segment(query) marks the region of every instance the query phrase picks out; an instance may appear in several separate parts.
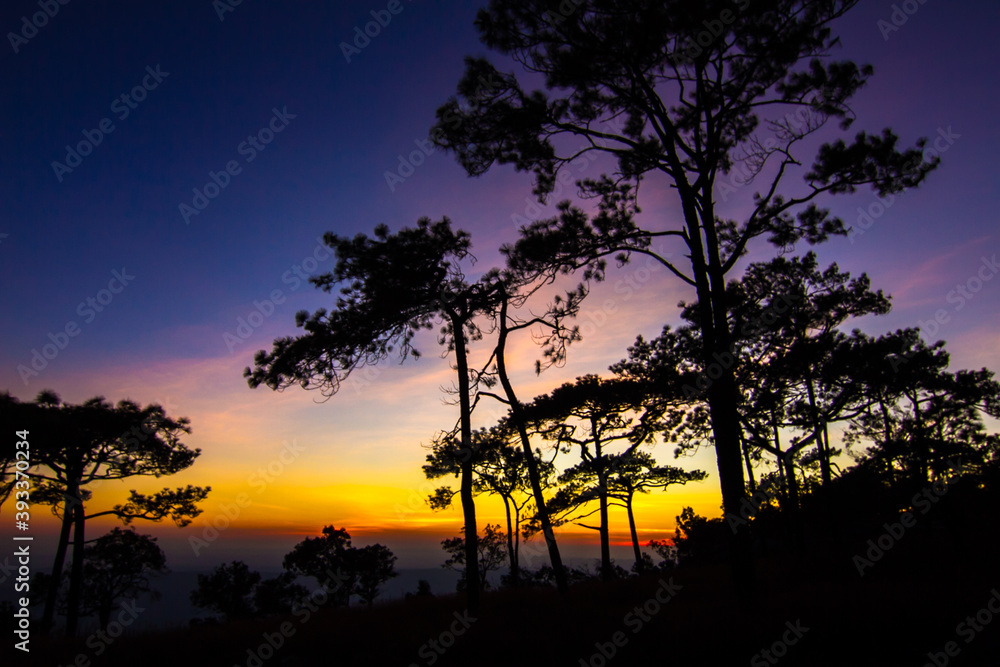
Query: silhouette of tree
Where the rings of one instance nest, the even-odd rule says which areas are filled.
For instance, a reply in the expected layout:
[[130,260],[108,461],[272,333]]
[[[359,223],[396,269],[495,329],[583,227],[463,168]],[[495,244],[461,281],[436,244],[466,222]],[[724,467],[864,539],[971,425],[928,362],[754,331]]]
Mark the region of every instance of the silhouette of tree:
[[292,551],[285,555],[283,561],[283,568],[296,576],[305,576],[314,578],[319,584],[326,585],[330,606],[348,606],[350,597],[357,581],[357,576],[354,570],[351,555],[352,548],[350,535],[345,528],[337,529],[333,526],[325,526],[322,530],[322,537],[307,538],[295,545]]
[[[505,536],[500,525],[487,523],[484,527],[483,534],[477,542],[477,560],[482,577],[480,584],[482,591],[490,587],[486,575],[491,571],[495,571],[502,567],[508,557],[505,546]],[[467,568],[466,555],[467,551],[463,536],[441,540],[442,549],[450,556],[441,567],[461,572],[462,576],[458,584],[458,591],[468,590],[469,581],[465,575]]]
[[[703,370],[730,350],[733,336],[725,278],[753,240],[763,237],[780,248],[804,239],[812,244],[846,232],[843,222],[816,204],[822,196],[854,192],[859,186],[871,185],[880,196],[918,185],[938,161],[923,162],[921,139],[913,150],[897,150],[897,137],[886,129],[880,136],[859,132],[850,144],[840,139],[823,145],[805,176],[805,189],[787,196],[780,193],[803,164],[798,145],[833,119],[846,131],[856,119],[848,103],[873,73],[873,68],[828,57],[837,42],[829,24],[853,7],[857,1],[783,0],[734,8],[724,0],[698,3],[584,0],[567,14],[556,0],[495,0],[478,14],[476,23],[484,44],[543,78],[546,91],[525,92],[514,74],[501,73],[487,59],[468,57],[457,95],[439,108],[431,139],[454,154],[470,175],[481,175],[498,162],[535,174],[535,192],[542,200],[554,190],[558,177],[574,161],[593,152],[609,154],[618,161],[615,174],[578,183],[584,196],[600,197],[600,211],[591,221],[564,202],[559,217],[530,224],[511,254],[518,264],[553,270],[585,267],[589,276],[602,277],[607,256],[649,255],[697,292],[701,313]],[[735,363],[724,369],[707,390],[724,507],[735,512],[745,494]],[[636,222],[638,182],[655,175],[675,190],[684,221],[676,227],[641,226]],[[716,209],[717,187],[739,162],[761,186],[743,222],[721,218]],[[749,534],[740,529],[734,545],[734,574],[741,601],[748,605],[753,597]],[[677,265],[654,241],[682,243],[689,266]],[[710,21],[722,28],[707,45],[693,41]],[[482,80],[491,82],[489,95],[478,94]]]
[[633,507],[636,494],[644,494],[656,489],[665,489],[671,485],[702,481],[708,476],[706,472],[699,470],[688,471],[672,466],[658,466],[651,455],[642,451],[630,451],[611,457],[610,464],[611,474],[607,481],[608,496],[619,502],[610,503],[626,509],[635,559],[635,570],[639,575],[644,572],[645,564],[639,543]]
[[283,572],[275,577],[261,580],[254,588],[252,602],[256,616],[277,616],[290,614],[297,604],[308,596],[308,592],[306,588],[294,582],[295,576],[288,572]]
[[[742,450],[751,492],[756,492],[752,462],[763,450],[775,456],[781,478],[787,481],[790,509],[798,505],[798,485],[795,468],[801,452],[809,445],[816,445],[815,454],[808,457],[819,465],[824,481],[830,481],[833,452],[829,440],[829,424],[852,418],[865,400],[850,373],[855,366],[846,357],[857,343],[839,329],[850,318],[888,313],[890,300],[880,292],[872,291],[866,274],[853,279],[834,264],[820,272],[813,252],[802,257],[780,258],[749,265],[743,278],[728,285],[733,342],[728,355],[720,355],[706,373],[699,372],[697,361],[701,332],[699,303],[683,304],[682,317],[689,323],[674,331],[667,327],[659,338],[647,343],[640,337],[629,351],[629,359],[611,367],[623,376],[643,378],[663,388],[679,382],[692,404],[705,404],[712,374],[740,359],[736,377],[741,402],[740,417]],[[714,441],[705,421],[691,417],[680,432],[681,451],[694,449],[704,443]],[[781,433],[783,428],[803,429],[808,435],[793,439],[786,449],[781,445]]]
[[141,594],[151,594],[155,600],[160,596],[150,588],[150,578],[167,572],[165,555],[156,543],[156,538],[146,535],[137,535],[134,530],[115,529],[100,537],[84,548],[83,581],[80,610],[81,615],[97,614],[101,629],[107,629],[112,611],[121,599],[134,598]]
[[429,598],[434,597],[429,581],[422,579],[418,581],[416,593],[405,593],[405,599],[424,598]]
[[725,525],[722,518],[708,519],[695,513],[692,507],[684,507],[681,515],[676,517],[677,533],[674,541],[676,546],[679,564],[689,564],[711,562],[716,562],[724,559],[728,545],[726,534],[731,532]]
[[[517,586],[519,581],[519,553],[521,525],[527,507],[533,498],[524,452],[509,442],[514,436],[507,426],[500,425],[487,429],[481,429],[473,433],[474,450],[473,467],[475,476],[474,487],[475,492],[499,495],[504,502],[507,525],[507,548],[510,567],[510,585]],[[460,474],[459,461],[460,447],[451,434],[446,434],[432,442],[433,452],[427,455],[427,463],[423,468],[425,475],[428,479],[436,479],[451,474],[456,476]],[[450,506],[455,493],[448,485],[435,490],[428,500],[432,509],[439,510]],[[543,487],[548,487],[555,468],[550,462],[538,460],[537,465],[542,479]]]
[[378,594],[380,586],[391,578],[397,576],[393,568],[396,558],[388,548],[379,544],[359,548],[351,546],[351,536],[345,528],[337,529],[333,526],[327,526],[322,529],[322,537],[308,538],[299,543],[284,557],[283,564],[284,569],[296,576],[312,577],[325,586],[331,606],[348,606],[351,594],[357,594],[366,604],[370,604]]
[[398,574],[394,571],[394,564],[397,559],[389,548],[378,544],[355,549],[353,555],[353,567],[358,576],[355,591],[364,603],[370,605],[379,594],[379,587],[384,583]]
[[236,620],[263,616],[286,615],[302,600],[307,597],[308,591],[302,586],[294,583],[295,576],[288,571],[270,579],[263,579],[261,574],[251,570],[244,562],[236,560],[229,563],[220,564],[207,575],[198,575],[198,587],[189,595],[193,605],[222,615],[227,620]]
[[[200,454],[200,449],[191,450],[179,440],[191,430],[187,418],[174,419],[167,416],[161,406],[154,404],[143,407],[126,399],[113,406],[100,396],[76,405],[64,403],[55,392],[47,390],[40,393],[34,402],[17,404],[20,421],[36,432],[31,437],[35,481],[31,496],[34,503],[51,505],[55,515],[62,520],[52,572],[53,579],[58,579],[62,573],[72,531],[73,555],[69,576],[66,609],[66,634],[72,637],[76,632],[83,582],[85,521],[99,516],[114,515],[126,524],[137,519],[160,521],[169,517],[180,527],[202,512],[196,505],[208,495],[210,487],[166,488],[150,496],[132,491],[127,501],[108,510],[86,514],[84,504],[92,497],[88,486],[103,481],[124,479],[136,476],[159,476],[175,474],[189,467]],[[44,632],[52,626],[59,586],[51,586],[40,625]]]
[[228,620],[251,618],[255,612],[253,597],[255,589],[261,582],[261,574],[253,571],[242,561],[235,560],[228,564],[220,564],[207,575],[198,575],[197,587],[190,595],[190,600],[193,605],[222,615]]
[[600,535],[602,576],[606,581],[612,577],[608,512],[609,500],[608,480],[612,472],[612,447],[622,442],[626,445],[625,453],[631,452],[644,443],[651,442],[666,425],[663,416],[666,405],[662,403],[647,404],[646,387],[640,382],[629,379],[603,379],[595,375],[587,375],[557,388],[547,395],[538,397],[525,409],[528,423],[545,438],[567,453],[570,448],[578,448],[581,463],[563,472],[558,481],[568,485],[552,499],[553,509],[563,515],[561,521],[569,520],[567,515],[593,500],[598,500],[599,508],[576,519],[600,512],[600,526],[594,527],[578,524],[598,531]]
[[[665,570],[673,569],[677,563],[677,546],[664,540],[650,540],[646,546],[652,549],[661,559],[659,563],[653,564],[652,558],[643,561],[652,564],[656,569]],[[648,556],[646,553],[642,555]]]
[[957,458],[968,472],[980,472],[1000,448],[1000,436],[986,432],[984,417],[1000,418],[1000,385],[990,370],[948,372],[949,356],[942,341],[929,346],[915,329],[904,329],[873,340],[858,335],[857,343],[864,355],[856,354],[855,360],[864,362],[856,374],[867,398],[864,408],[850,421],[845,437],[848,446],[857,446],[864,441],[872,443],[863,456],[869,465],[877,465],[890,482],[925,485],[950,468]]
[[[466,343],[481,336],[474,319],[486,309],[490,296],[483,283],[467,284],[460,263],[471,256],[469,234],[453,230],[447,217],[435,223],[423,217],[415,229],[405,228],[392,235],[384,224],[376,227],[374,239],[360,233],[351,240],[326,232],[324,242],[333,249],[338,260],[332,272],[310,278],[312,284],[328,293],[341,284],[335,310],[320,309],[311,315],[304,310],[296,314],[296,325],[306,331],[302,336],[275,339],[271,353],[257,351],[254,369],[246,368],[244,374],[252,388],[263,384],[278,391],[294,384],[332,396],[355,369],[381,362],[396,353],[403,360],[420,354],[412,345],[417,332],[442,324],[440,342],[455,353],[460,412],[459,429],[463,448],[470,453],[462,464],[461,497],[471,561],[469,580],[477,581],[475,558],[476,522],[472,486],[471,453],[471,392]],[[471,609],[478,605],[478,586],[474,586],[467,600]]]
[[[576,316],[588,290],[583,283],[563,296],[557,296],[541,315],[520,316],[519,311],[536,292],[551,281],[551,276],[544,280],[538,280],[532,273],[509,267],[495,283],[497,300],[491,313],[496,326],[497,341],[490,362],[494,364],[490,378],[500,383],[503,396],[481,390],[480,396],[490,396],[508,407],[509,415],[504,421],[519,437],[535,506],[535,514],[545,541],[557,590],[564,596],[568,590],[568,578],[561,557],[544,495],[545,478],[531,446],[524,408],[513,387],[507,368],[507,345],[511,334],[537,327],[541,333],[532,332],[535,340],[543,345],[544,361],[536,360],[536,375],[551,365],[561,365],[565,362],[568,346],[580,338],[578,327],[567,327],[566,321]],[[487,275],[483,281],[491,281],[493,276]]]

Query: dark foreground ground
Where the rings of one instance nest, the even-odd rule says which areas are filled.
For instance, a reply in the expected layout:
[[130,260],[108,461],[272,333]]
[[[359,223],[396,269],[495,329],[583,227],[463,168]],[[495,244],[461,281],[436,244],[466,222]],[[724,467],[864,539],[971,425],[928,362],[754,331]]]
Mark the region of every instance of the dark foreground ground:
[[566,601],[547,589],[509,590],[486,594],[481,612],[473,619],[463,616],[460,598],[453,596],[405,600],[364,609],[332,610],[211,627],[120,637],[112,645],[32,641],[31,656],[17,655],[13,664],[145,667],[336,665],[452,666],[493,665],[679,665],[914,665],[1000,665],[1000,614],[988,610],[1000,608],[1000,554],[994,534],[981,534],[971,548],[961,550],[916,536],[903,539],[860,576],[848,556],[782,558],[773,554],[758,559],[758,604],[750,612],[738,612],[725,564],[705,564],[606,585],[594,582],[575,585]]

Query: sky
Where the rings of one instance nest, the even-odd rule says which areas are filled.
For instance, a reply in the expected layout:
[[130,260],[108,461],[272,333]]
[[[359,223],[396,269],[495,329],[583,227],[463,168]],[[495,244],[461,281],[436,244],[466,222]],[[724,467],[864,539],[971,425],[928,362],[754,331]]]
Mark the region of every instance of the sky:
[[[466,55],[491,55],[479,42],[472,22],[481,2],[214,2],[69,3],[38,19],[39,3],[15,0],[0,7],[0,75],[3,158],[0,162],[0,311],[3,315],[0,386],[25,401],[50,388],[74,404],[96,395],[164,405],[169,415],[190,417],[193,431],[184,442],[203,451],[193,467],[173,477],[101,485],[91,501],[94,510],[108,508],[134,488],[145,491],[187,484],[212,485],[203,513],[188,528],[140,523],[138,530],[157,536],[172,566],[207,569],[234,557],[273,570],[295,543],[331,524],[348,529],[357,544],[381,542],[400,555],[399,567],[432,567],[445,559],[437,544],[462,528],[459,510],[432,513],[423,501],[432,487],[420,470],[434,433],[455,423],[456,409],[444,399],[454,373],[428,337],[420,361],[385,365],[351,379],[331,401],[295,388],[282,393],[248,388],[241,371],[276,337],[295,334],[294,313],[330,305],[330,298],[306,282],[334,265],[320,238],[326,230],[350,237],[384,223],[394,230],[444,216],[471,233],[478,271],[499,264],[501,244],[516,240],[518,222],[553,215],[554,205],[533,202],[530,176],[504,166],[471,180],[452,157],[426,143],[436,108],[454,93]],[[871,334],[920,325],[928,338],[947,340],[954,368],[1000,367],[1000,233],[995,158],[999,150],[997,46],[1000,6],[985,0],[958,3],[868,0],[834,25],[843,42],[836,55],[875,65],[876,75],[855,99],[856,130],[895,129],[905,146],[927,136],[943,162],[921,188],[880,201],[870,190],[825,201],[855,232],[815,248],[823,265],[834,262],[894,297],[892,313],[858,323]],[[640,333],[648,338],[678,319],[677,303],[693,295],[661,268],[640,260],[610,273],[588,298],[580,318],[585,340],[572,346],[567,366],[533,375],[537,350],[529,338],[515,342],[514,382],[526,399],[587,373],[605,373]],[[709,472],[708,481],[642,498],[635,507],[642,541],[672,537],[675,517],[688,504],[704,515],[721,515],[713,451],[676,461],[668,445],[652,449],[660,462]],[[643,184],[644,219],[663,229],[677,219],[677,207],[661,182]],[[597,558],[594,533],[569,527],[559,533],[571,556]],[[721,212],[735,217],[746,211],[754,187],[736,183],[720,197]],[[52,549],[55,524],[46,507],[31,510],[40,553]],[[616,556],[628,560],[625,514],[611,513]],[[501,505],[482,500],[479,522],[501,522]],[[485,426],[503,415],[498,407],[483,405],[476,422]],[[0,535],[13,533],[11,511],[4,506]],[[756,245],[749,259],[767,259],[775,250]],[[604,163],[596,161],[576,176],[597,176]],[[113,525],[108,520],[88,529],[92,537]],[[539,549],[527,565],[546,562]],[[554,199],[574,196],[569,186]]]

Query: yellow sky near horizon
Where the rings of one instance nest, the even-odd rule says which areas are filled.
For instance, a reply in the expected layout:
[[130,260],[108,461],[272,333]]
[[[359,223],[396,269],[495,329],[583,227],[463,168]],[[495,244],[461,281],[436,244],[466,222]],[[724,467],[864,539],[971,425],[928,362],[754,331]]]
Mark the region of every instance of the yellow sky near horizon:
[[[213,487],[200,516],[179,533],[143,522],[135,524],[138,531],[153,533],[170,542],[200,536],[225,523],[225,540],[260,538],[293,544],[304,537],[318,535],[323,525],[345,526],[359,544],[373,540],[424,540],[436,550],[441,539],[458,534],[463,523],[459,506],[435,514],[424,502],[436,486],[458,483],[456,479],[426,480],[421,469],[434,434],[455,424],[458,409],[443,390],[454,385],[453,356],[443,359],[433,338],[422,342],[423,357],[400,364],[392,361],[354,374],[330,400],[295,386],[279,393],[263,387],[251,391],[241,373],[257,348],[268,347],[274,336],[288,334],[288,322],[271,322],[235,354],[205,359],[173,360],[132,367],[112,367],[71,377],[56,387],[64,401],[76,403],[98,394],[112,401],[128,398],[144,404],[159,402],[171,416],[187,416],[193,431],[183,442],[202,451],[194,466],[176,475],[157,479],[130,479],[98,486],[87,512],[103,510],[124,499],[131,488],[144,492],[189,484]],[[620,279],[600,285],[588,300],[591,307],[579,320],[585,339],[571,347],[569,364],[535,375],[533,365],[540,352],[527,334],[511,340],[512,381],[524,401],[586,373],[607,373],[607,366],[620,358],[637,333],[653,337],[662,326],[663,282],[640,264]],[[651,450],[660,463],[708,471],[709,480],[640,497],[634,504],[641,541],[672,537],[675,518],[686,504],[709,516],[721,514],[713,451],[674,461],[672,447],[661,445]],[[506,523],[501,500],[495,498],[477,498],[477,523]],[[487,426],[506,414],[501,404],[485,399],[476,410],[475,425]],[[559,531],[565,541],[581,545],[598,543],[596,532],[570,524]],[[624,510],[612,509],[612,540],[625,545],[630,538]],[[472,345],[473,364],[488,353],[489,339]],[[91,538],[115,524],[106,519],[87,531]],[[559,468],[576,463],[576,455],[559,455]],[[182,560],[191,553],[173,556]]]

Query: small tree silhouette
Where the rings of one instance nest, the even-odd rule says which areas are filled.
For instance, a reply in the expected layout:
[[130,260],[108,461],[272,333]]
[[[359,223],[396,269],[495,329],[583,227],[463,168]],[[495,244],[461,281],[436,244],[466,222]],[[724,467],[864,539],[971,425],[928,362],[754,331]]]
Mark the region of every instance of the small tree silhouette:
[[[479,571],[483,574],[480,584],[481,589],[486,590],[489,586],[486,576],[490,571],[495,571],[502,567],[508,557],[505,547],[505,536],[499,524],[486,524],[482,535],[477,543]],[[458,583],[458,591],[468,590],[469,581],[466,576],[466,547],[463,536],[446,539],[441,542],[442,548],[450,556],[441,567],[461,572],[462,576]]]
[[325,526],[322,531],[322,537],[308,538],[299,543],[284,557],[283,566],[292,575],[312,577],[327,588],[330,604],[334,606],[348,606],[351,594],[356,594],[367,604],[371,604],[379,592],[379,586],[398,574],[394,571],[395,557],[390,549],[379,544],[357,548],[352,546],[350,535],[344,528],[337,529],[333,526]]
[[198,575],[197,589],[191,592],[190,599],[194,606],[210,610],[222,615],[229,620],[248,618],[253,616],[255,612],[253,597],[254,591],[262,579],[260,574],[253,571],[242,561],[235,560],[228,564],[220,564],[207,575]]
[[381,585],[397,575],[394,569],[394,564],[397,559],[389,548],[378,544],[363,547],[354,551],[353,566],[357,576],[355,591],[364,603],[370,605],[378,595]]
[[151,578],[167,572],[165,555],[156,543],[156,538],[146,535],[137,535],[134,530],[115,529],[100,537],[85,548],[80,611],[82,615],[97,614],[101,628],[107,630],[111,613],[119,600],[149,593],[155,600],[160,596],[150,588]]

